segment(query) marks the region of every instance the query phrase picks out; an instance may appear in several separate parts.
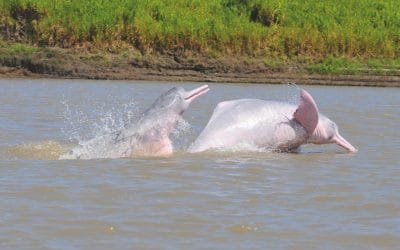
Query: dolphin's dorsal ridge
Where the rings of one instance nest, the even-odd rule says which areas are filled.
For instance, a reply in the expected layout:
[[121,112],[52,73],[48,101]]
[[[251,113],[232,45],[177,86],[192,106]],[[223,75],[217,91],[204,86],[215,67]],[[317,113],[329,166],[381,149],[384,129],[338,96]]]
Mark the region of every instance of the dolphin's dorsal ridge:
[[318,116],[318,109],[316,104],[314,100],[310,94],[306,91],[301,89],[300,94],[300,99],[298,108],[296,110],[293,115],[293,118],[301,124],[306,130],[309,134],[312,134],[317,126],[319,117]]
[[218,103],[217,107],[214,109],[213,114],[212,116],[214,117],[219,115],[219,114],[224,112],[227,108],[228,109],[236,104],[236,101],[234,100],[227,100],[229,101],[225,101]]

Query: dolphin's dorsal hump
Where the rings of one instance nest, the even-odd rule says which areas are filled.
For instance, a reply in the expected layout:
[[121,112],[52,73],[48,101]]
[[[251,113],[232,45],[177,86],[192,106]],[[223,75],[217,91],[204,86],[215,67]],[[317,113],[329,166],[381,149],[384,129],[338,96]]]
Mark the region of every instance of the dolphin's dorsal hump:
[[238,101],[236,100],[228,100],[230,101],[225,101],[218,103],[217,107],[214,110],[211,118],[216,117],[225,112],[225,110],[226,110],[237,104]]
[[306,91],[302,89],[300,92],[300,98],[299,105],[295,112],[294,111],[293,118],[296,120],[304,127],[309,134],[312,134],[317,126],[319,117],[318,116],[318,109],[316,104],[314,100],[310,94]]

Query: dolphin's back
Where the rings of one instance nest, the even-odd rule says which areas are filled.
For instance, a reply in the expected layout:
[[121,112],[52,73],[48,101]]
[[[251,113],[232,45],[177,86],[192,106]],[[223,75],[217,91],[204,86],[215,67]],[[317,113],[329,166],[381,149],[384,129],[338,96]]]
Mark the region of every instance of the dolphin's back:
[[276,147],[274,139],[277,133],[285,133],[290,137],[289,140],[293,137],[295,132],[293,127],[299,127],[299,124],[292,119],[297,106],[288,103],[255,99],[240,99],[238,100],[226,101],[218,104],[205,128],[189,149],[189,152],[198,152],[213,148],[221,148],[234,146],[239,143],[252,144],[259,147]]

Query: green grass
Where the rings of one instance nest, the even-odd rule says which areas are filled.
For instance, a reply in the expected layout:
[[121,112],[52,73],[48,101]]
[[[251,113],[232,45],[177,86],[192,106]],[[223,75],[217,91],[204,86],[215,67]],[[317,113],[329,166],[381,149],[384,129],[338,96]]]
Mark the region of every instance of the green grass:
[[319,62],[310,64],[305,68],[310,72],[324,74],[364,74],[385,75],[396,74],[397,76],[400,72],[400,59],[375,59],[363,60],[354,58],[334,57],[330,56]]
[[[336,64],[344,63],[348,67],[356,66],[351,61],[343,58],[353,58],[367,60],[374,59],[378,60],[385,59],[394,60],[400,56],[400,1],[396,0],[377,1],[373,0],[263,0],[107,0],[0,0],[0,35],[7,40],[42,46],[79,47],[90,46],[101,48],[120,48],[133,47],[144,53],[163,53],[169,51],[180,51],[191,50],[212,54],[233,54],[258,55],[285,60],[293,58],[312,58],[316,61],[326,60],[319,65],[321,71],[334,69]],[[266,64],[274,64],[266,59]]]
[[262,60],[263,64],[268,67],[274,69],[282,67],[284,67],[287,63],[286,61],[280,58],[275,58],[267,57]]
[[37,51],[38,51],[38,49],[37,47],[26,44],[18,43],[12,43],[8,48],[11,53],[16,54],[31,54]]
[[28,44],[20,43],[8,43],[3,40],[0,39],[0,62],[6,58],[14,57],[17,56],[30,57],[36,52],[40,50],[39,48]]
[[332,57],[331,56],[319,63],[308,65],[308,70],[312,72],[320,73],[324,74],[328,73],[339,74],[353,74],[357,73],[357,71],[363,67],[361,63],[358,61],[353,59],[343,58],[342,57],[338,58]]

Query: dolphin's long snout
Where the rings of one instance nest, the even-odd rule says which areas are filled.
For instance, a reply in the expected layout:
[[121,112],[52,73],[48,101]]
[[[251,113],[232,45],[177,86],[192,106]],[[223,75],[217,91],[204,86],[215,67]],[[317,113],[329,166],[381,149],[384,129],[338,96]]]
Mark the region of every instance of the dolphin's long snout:
[[185,100],[190,102],[192,101],[201,95],[202,95],[208,92],[209,90],[209,86],[207,85],[202,85],[202,86],[191,91],[186,92],[184,98]]
[[341,136],[341,135],[338,134],[336,135],[334,140],[336,144],[348,150],[349,152],[354,153],[358,151],[357,149]]

